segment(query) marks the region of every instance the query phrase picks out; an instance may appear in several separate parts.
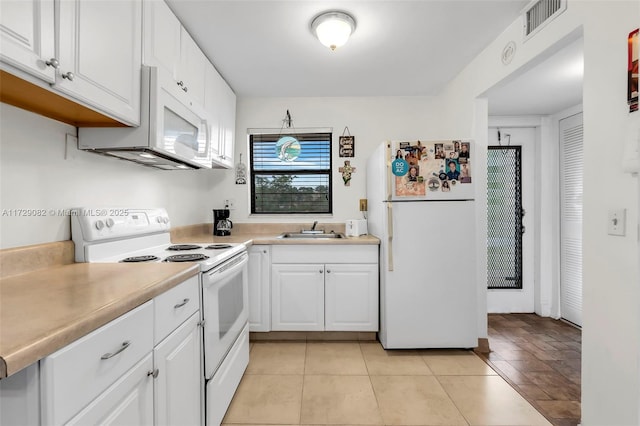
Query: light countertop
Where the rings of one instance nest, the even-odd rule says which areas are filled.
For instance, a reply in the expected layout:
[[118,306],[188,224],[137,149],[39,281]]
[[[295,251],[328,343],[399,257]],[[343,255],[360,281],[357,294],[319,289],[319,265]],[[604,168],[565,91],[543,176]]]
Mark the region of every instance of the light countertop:
[[[231,229],[231,235],[224,237],[214,236],[210,227],[204,226],[193,229],[189,232],[172,234],[171,241],[174,243],[243,243],[248,247],[253,244],[258,245],[290,245],[294,244],[301,245],[338,245],[369,244],[380,245],[380,240],[372,235],[362,235],[358,237],[309,239],[301,238],[278,238],[278,236],[284,232],[300,232],[301,227],[300,224],[239,224],[238,230]],[[344,232],[344,225],[337,225],[334,232]],[[327,227],[327,233],[334,229],[333,227]]]
[[[60,243],[5,250],[1,258],[4,272],[0,282],[0,379],[15,373],[175,286],[199,272],[199,265],[191,263],[160,263],[138,264],[110,263],[78,263],[51,265],[37,260],[50,257],[52,250],[59,250]],[[187,227],[172,235],[172,243],[243,243],[248,246],[253,245],[379,245],[379,239],[370,235],[337,239],[284,239],[276,238],[283,232],[295,232],[300,230],[300,224],[240,224],[230,236],[223,237],[213,236],[211,226],[206,224]],[[336,224],[329,224],[329,229],[343,232]],[[72,262],[71,256],[65,256],[62,263]],[[24,274],[28,267],[40,268]],[[65,241],[65,253],[72,253]],[[10,266],[19,264],[20,268]]]
[[195,275],[200,271],[197,264],[156,263],[150,264],[123,264],[77,263],[48,268],[0,279],[0,378],[6,377],[39,360]]

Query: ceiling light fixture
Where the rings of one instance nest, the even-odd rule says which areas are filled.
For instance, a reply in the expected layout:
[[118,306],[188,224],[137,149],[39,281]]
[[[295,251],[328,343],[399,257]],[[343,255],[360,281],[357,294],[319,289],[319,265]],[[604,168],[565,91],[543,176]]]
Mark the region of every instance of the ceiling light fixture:
[[328,47],[333,51],[347,42],[351,34],[355,31],[356,25],[354,18],[345,12],[337,11],[327,11],[315,17],[311,23],[311,31],[319,40],[324,45]]

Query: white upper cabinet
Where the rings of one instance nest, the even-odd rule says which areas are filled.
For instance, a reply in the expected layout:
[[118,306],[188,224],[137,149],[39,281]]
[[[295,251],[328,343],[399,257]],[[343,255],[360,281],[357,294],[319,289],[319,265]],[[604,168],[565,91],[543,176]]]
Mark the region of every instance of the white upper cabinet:
[[206,70],[205,91],[205,109],[210,118],[213,150],[213,160],[215,165],[222,168],[233,168],[235,132],[236,96],[226,82],[212,65],[209,65]]
[[235,132],[236,100],[236,95],[224,81],[223,93],[224,92],[222,107],[222,117],[220,145],[220,164],[229,168],[233,166],[234,156]]
[[26,0],[22,1],[0,1],[0,57],[2,61],[49,83],[53,83],[55,79],[55,71],[58,61],[55,57],[54,16],[54,0]]
[[184,95],[180,100],[191,106],[203,109],[207,116],[213,155],[214,167],[229,168],[233,167],[235,131],[236,97],[234,92],[220,75],[166,3],[158,0],[147,0],[143,2],[144,28],[143,64],[150,66],[155,66],[171,77]]
[[205,88],[205,80],[206,68],[211,65],[208,60],[194,41],[184,28],[182,28],[181,35],[181,55],[178,79],[181,84],[182,89],[190,95],[190,98],[200,106],[204,106]]
[[143,61],[145,65],[156,66],[169,74],[176,84],[186,94],[182,100],[191,105],[195,104],[201,107],[204,106],[206,69],[210,64],[206,57],[175,15],[164,1],[156,1],[146,0],[144,4],[144,54]]
[[98,108],[131,124],[139,124],[140,98],[141,44],[141,3],[137,1],[115,1],[64,0],[57,3],[59,20],[58,56],[60,65],[55,85],[57,89]]
[[178,80],[178,70],[180,63],[181,39],[182,26],[180,22],[164,1],[145,1],[143,13],[144,15],[143,30],[144,37],[143,50],[143,61],[145,65],[151,66],[155,66],[166,71],[174,80]]

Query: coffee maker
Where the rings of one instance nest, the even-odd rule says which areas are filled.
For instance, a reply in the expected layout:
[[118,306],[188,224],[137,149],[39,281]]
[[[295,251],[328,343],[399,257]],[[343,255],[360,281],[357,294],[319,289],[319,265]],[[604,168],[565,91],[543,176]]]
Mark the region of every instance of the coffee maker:
[[213,224],[213,235],[218,236],[226,236],[230,235],[230,231],[232,227],[232,221],[229,220],[230,213],[230,209],[214,209],[213,212],[214,221]]

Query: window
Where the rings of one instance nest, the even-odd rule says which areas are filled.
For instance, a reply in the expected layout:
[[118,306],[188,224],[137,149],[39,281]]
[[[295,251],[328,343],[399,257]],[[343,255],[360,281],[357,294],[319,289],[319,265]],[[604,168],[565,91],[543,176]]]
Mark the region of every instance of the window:
[[251,207],[251,214],[269,214],[332,213],[331,154],[332,133],[301,133],[299,134],[254,134],[250,135],[251,193],[252,198]]

